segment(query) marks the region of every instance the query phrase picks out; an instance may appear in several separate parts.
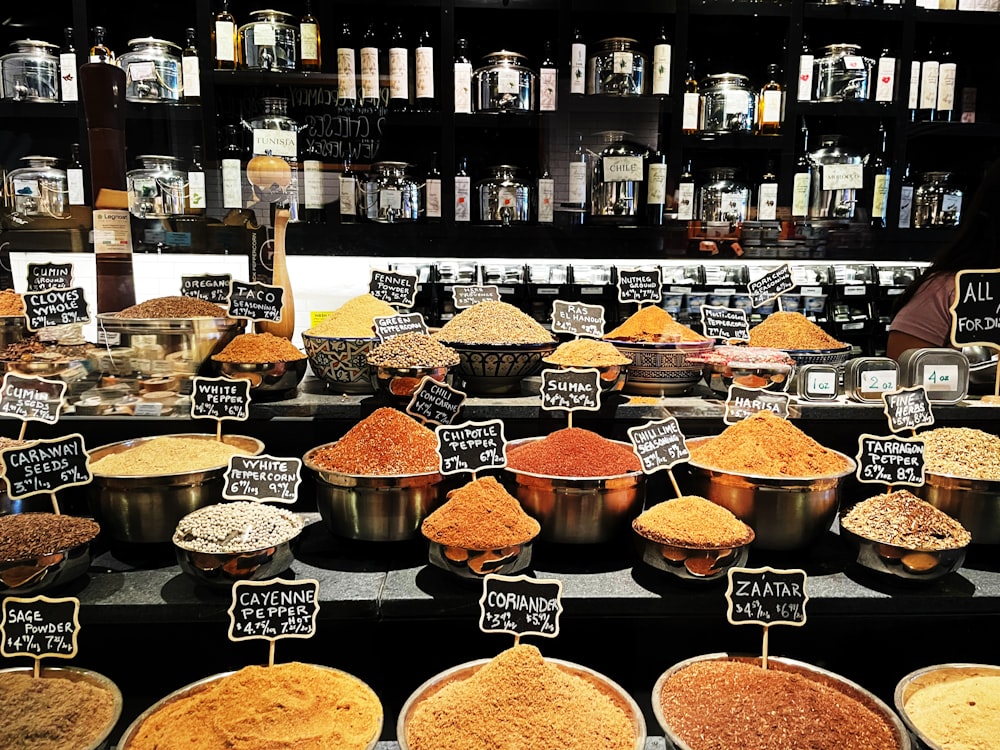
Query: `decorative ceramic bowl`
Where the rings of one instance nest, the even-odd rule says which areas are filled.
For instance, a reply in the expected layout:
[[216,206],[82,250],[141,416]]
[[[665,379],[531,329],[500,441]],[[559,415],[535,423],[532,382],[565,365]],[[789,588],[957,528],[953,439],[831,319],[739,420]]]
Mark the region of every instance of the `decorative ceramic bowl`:
[[302,359],[269,363],[241,363],[212,361],[215,374],[236,380],[244,379],[250,381],[250,395],[252,400],[266,400],[293,396],[304,377],[310,360],[304,357]]
[[464,380],[467,394],[483,396],[504,395],[519,393],[521,379],[538,373],[543,366],[543,358],[555,350],[558,342],[554,341],[544,343],[515,345],[511,344],[459,344],[445,341],[441,342],[459,352],[460,361],[453,371]]
[[378,338],[344,338],[316,336],[303,333],[302,338],[309,364],[314,374],[326,384],[329,390],[341,393],[356,394],[364,394],[373,392],[371,369],[367,360],[368,355],[378,342]]
[[687,357],[695,354],[710,351],[714,345],[713,340],[668,342],[638,342],[607,339],[623,354],[633,361],[628,367],[628,375],[623,389],[625,393],[647,396],[672,396],[684,394],[702,379],[702,365],[688,362]]

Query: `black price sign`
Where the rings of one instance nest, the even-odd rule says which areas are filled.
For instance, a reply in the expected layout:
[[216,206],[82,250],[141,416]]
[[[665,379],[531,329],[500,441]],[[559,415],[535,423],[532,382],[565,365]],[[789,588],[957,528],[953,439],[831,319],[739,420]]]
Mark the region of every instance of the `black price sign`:
[[3,617],[0,621],[0,654],[5,657],[30,656],[38,659],[43,657],[72,658],[77,654],[78,646],[77,639],[80,627],[78,616],[81,602],[76,597],[56,598],[39,596],[31,598],[7,597],[2,602]]
[[86,323],[90,321],[89,307],[82,286],[71,288],[54,288],[37,292],[27,292],[23,295],[25,306],[26,327],[33,332],[43,328],[78,323]]
[[0,391],[0,414],[15,417],[25,421],[39,421],[48,424],[55,424],[59,418],[67,386],[66,382],[19,375],[9,372],[4,375]]
[[230,500],[270,501],[286,503],[293,503],[297,498],[297,491],[301,481],[301,473],[302,461],[297,458],[282,458],[264,454],[255,456],[233,455],[224,475],[223,499]]
[[543,410],[552,411],[556,410],[573,411],[596,411],[600,409],[600,374],[597,369],[567,368],[563,369],[544,369],[541,374],[541,406]]
[[742,309],[702,305],[700,309],[704,336],[725,341],[739,340],[744,341],[750,341],[749,326],[746,310]]
[[534,579],[524,575],[514,577],[495,574],[489,574],[484,578],[482,595],[480,599],[480,629],[484,632],[508,633],[518,636],[531,634],[547,637],[557,637],[559,630],[559,616],[563,609],[561,604],[562,582],[556,579]]
[[896,436],[878,436],[865,433],[858,437],[859,449],[857,460],[856,478],[859,482],[899,485],[922,486],[925,482],[924,441],[921,437],[903,438]]
[[670,469],[676,464],[689,460],[690,456],[685,437],[675,416],[664,419],[650,421],[643,425],[631,427],[627,430],[634,451],[640,460],[644,473],[651,474],[657,471]]
[[618,301],[622,303],[637,302],[641,304],[645,302],[658,303],[662,300],[662,272],[660,267],[652,270],[632,269],[619,269],[617,285],[618,293]]
[[181,276],[181,295],[219,304],[225,304],[229,301],[232,282],[233,280],[231,274],[201,274],[203,275]]
[[398,273],[373,269],[370,276],[369,291],[372,296],[394,306],[413,307],[417,291],[418,280],[416,275]]
[[429,376],[424,376],[405,409],[406,413],[424,421],[443,425],[452,423],[457,416],[466,398],[466,394]]
[[393,337],[406,333],[416,332],[424,334],[429,332],[422,313],[416,313],[402,314],[390,316],[373,317],[374,331],[381,343]]
[[231,606],[228,611],[230,618],[229,639],[233,641],[260,639],[272,641],[283,638],[311,638],[316,631],[316,618],[319,611],[319,581],[314,579],[292,580],[272,579],[265,581],[238,581],[233,585]]
[[232,380],[224,377],[212,378],[197,376],[192,379],[191,410],[191,418],[246,421],[249,417],[250,389],[250,381],[246,379]]
[[55,288],[68,288],[72,286],[73,280],[73,263],[58,264],[54,263],[29,263],[27,269],[27,284],[26,291],[30,292],[43,291]]
[[566,333],[578,337],[582,336],[600,338],[604,335],[605,322],[605,311],[603,306],[560,300],[555,300],[553,304],[552,317],[552,333]]
[[506,442],[504,434],[504,426],[502,420],[491,420],[483,422],[467,422],[457,425],[440,425],[435,429],[440,459],[440,473],[445,474],[454,474],[464,472],[475,473],[482,470],[502,468],[506,466]]
[[89,457],[81,434],[75,433],[56,439],[35,441],[25,446],[7,448],[0,451],[0,459],[5,469],[3,479],[10,497],[16,499],[24,498],[41,493],[54,493],[63,488],[89,484],[92,478],[89,463]]
[[259,282],[246,282],[231,280],[228,301],[228,312],[231,317],[260,321],[280,322],[282,318],[282,313],[284,289]]
[[955,279],[955,296],[950,309],[952,321],[951,334],[951,343],[957,347],[972,345],[987,346],[995,349],[1000,348],[1000,269],[968,269],[957,272]]
[[481,302],[488,301],[500,301],[500,297],[499,288],[495,285],[457,285],[453,287],[454,307],[457,309],[463,309],[471,307]]
[[934,417],[931,404],[926,389],[921,385],[908,388],[902,388],[893,392],[883,392],[884,412],[888,420],[889,428],[892,432],[900,432],[906,430],[915,430],[921,427],[934,425]]
[[732,425],[761,411],[767,410],[784,419],[788,419],[789,411],[790,397],[787,393],[772,391],[760,388],[749,388],[733,384],[729,386],[724,419],[725,424]]
[[755,281],[748,282],[748,290],[751,306],[757,308],[791,290],[797,286],[793,279],[788,264],[784,264],[778,268],[769,272]]
[[767,627],[777,624],[800,626],[806,623],[806,572],[800,569],[776,569],[769,567],[756,568],[731,568],[728,572],[728,586],[725,597],[728,603],[727,618],[731,624],[755,624]]

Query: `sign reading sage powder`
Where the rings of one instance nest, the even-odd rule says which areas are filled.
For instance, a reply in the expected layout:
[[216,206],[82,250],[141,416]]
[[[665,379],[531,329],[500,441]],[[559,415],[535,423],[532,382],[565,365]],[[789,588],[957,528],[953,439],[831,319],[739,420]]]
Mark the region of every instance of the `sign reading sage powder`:
[[0,460],[4,468],[3,478],[9,496],[14,499],[24,498],[43,493],[54,493],[63,488],[89,484],[92,478],[89,463],[89,457],[81,434],[75,433],[56,439],[35,441],[25,446],[7,448],[0,451]]
[[224,474],[223,498],[227,500],[248,500],[260,502],[269,501],[287,503],[293,503],[297,498],[297,491],[301,481],[301,473],[302,461],[297,458],[281,458],[265,454],[255,456],[233,455]]
[[82,286],[71,288],[55,288],[37,292],[27,292],[23,295],[25,306],[26,327],[33,332],[44,328],[77,323],[86,323],[90,321],[89,307]]
[[22,376],[9,372],[4,375],[0,391],[0,414],[19,418],[24,421],[38,421],[54,425],[59,418],[67,385],[65,382],[29,376]]
[[529,634],[555,638],[559,632],[559,616],[563,609],[561,604],[562,582],[556,579],[537,579],[526,576],[507,576],[489,573],[483,580],[483,593],[479,601],[481,614],[479,623],[480,629],[484,632],[510,633],[518,637]]
[[600,338],[604,335],[605,322],[605,311],[603,306],[560,300],[555,300],[553,304],[552,317],[552,333],[566,333],[578,337],[582,336]]
[[238,318],[244,318],[255,321],[281,322],[282,313],[284,289],[278,286],[274,286],[257,282],[246,282],[231,280],[228,301],[228,312],[231,317]]
[[231,606],[228,611],[230,617],[229,638],[233,641],[253,639],[263,639],[271,641],[282,638],[311,638],[315,633],[319,602],[318,598],[319,582],[313,578],[294,581],[278,579],[265,581],[238,581],[233,585]]
[[80,626],[78,617],[80,602],[76,597],[56,598],[37,596],[31,598],[9,597],[3,600],[0,624],[0,654],[7,658],[18,656],[30,656],[39,659],[43,657],[72,658],[77,654],[78,645],[77,638]]
[[457,309],[463,309],[471,307],[480,302],[487,301],[501,301],[498,285],[456,285],[452,288],[454,300],[454,307]]
[[504,434],[504,423],[500,420],[490,420],[483,422],[467,422],[457,425],[439,425],[435,430],[438,444],[437,448],[440,458],[440,473],[445,474],[468,472],[474,474],[481,470],[502,468],[506,466],[506,442]]
[[393,306],[414,307],[418,283],[417,276],[373,269],[370,276],[369,291],[372,296]]
[[219,420],[230,420],[245,421],[249,418],[250,383],[247,379],[232,380],[224,377],[212,378],[197,376],[192,379],[191,418],[205,418]]
[[727,617],[731,624],[757,624],[767,627],[777,624],[800,626],[806,623],[806,572],[800,569],[777,569],[770,567],[755,568],[731,568],[728,572],[728,587],[725,595],[728,604]]
[[675,416],[664,419],[650,421],[643,425],[630,427],[627,432],[636,454],[640,459],[644,473],[651,474],[661,470],[669,470],[675,465],[690,458],[685,437]]
[[908,388],[902,388],[892,392],[884,392],[882,396],[884,403],[884,412],[888,418],[889,428],[892,432],[900,432],[906,430],[915,430],[921,427],[934,425],[934,417],[930,401],[926,389],[921,385]]
[[956,347],[974,345],[985,346],[995,349],[1000,349],[1000,271],[984,269],[968,269],[957,272],[955,279],[955,295],[950,311],[952,320],[951,343]]
[[658,267],[650,270],[634,269],[619,269],[618,274],[617,286],[618,292],[618,301],[622,303],[632,302],[645,303],[659,303],[662,298],[662,270]]
[[865,433],[858,436],[859,450],[857,456],[856,478],[859,482],[892,485],[922,486],[925,482],[924,441],[920,437],[904,438],[896,436],[878,436]]

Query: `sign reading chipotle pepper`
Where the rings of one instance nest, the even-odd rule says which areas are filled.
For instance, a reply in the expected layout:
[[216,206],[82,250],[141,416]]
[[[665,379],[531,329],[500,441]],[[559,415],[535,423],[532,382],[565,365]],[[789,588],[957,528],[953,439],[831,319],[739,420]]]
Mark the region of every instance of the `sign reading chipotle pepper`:
[[3,600],[0,628],[0,655],[9,658],[17,656],[72,658],[77,654],[78,644],[80,600],[74,597],[58,598],[38,596],[31,598],[9,597]]
[[490,420],[483,422],[467,422],[457,425],[440,425],[435,429],[440,459],[440,472],[445,475],[466,472],[475,473],[482,470],[503,468],[507,464],[504,425],[501,420]]
[[535,579],[524,575],[516,576],[507,576],[489,573],[483,580],[483,593],[479,601],[481,614],[479,624],[483,632],[509,633],[516,636],[531,634],[547,637],[556,637],[559,632],[559,616],[563,610],[561,603],[562,583],[556,579]]

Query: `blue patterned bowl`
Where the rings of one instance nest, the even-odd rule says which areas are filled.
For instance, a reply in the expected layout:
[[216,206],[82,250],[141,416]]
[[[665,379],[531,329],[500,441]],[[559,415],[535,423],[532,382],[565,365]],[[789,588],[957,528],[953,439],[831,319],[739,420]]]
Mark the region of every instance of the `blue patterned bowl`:
[[492,396],[497,395],[519,394],[521,379],[537,374],[542,367],[544,358],[555,350],[558,342],[554,341],[537,344],[459,344],[445,341],[441,342],[459,352],[460,362],[452,371],[463,378],[468,395]]
[[378,342],[377,338],[343,338],[318,336],[302,333],[303,346],[313,373],[325,382],[330,389],[340,393],[365,394],[373,392],[371,369],[367,360],[368,355]]
[[699,382],[703,374],[702,364],[687,361],[689,356],[709,352],[714,347],[714,340],[667,342],[640,342],[608,339],[622,353],[632,360],[623,389],[625,393],[646,396],[669,396],[682,395]]

